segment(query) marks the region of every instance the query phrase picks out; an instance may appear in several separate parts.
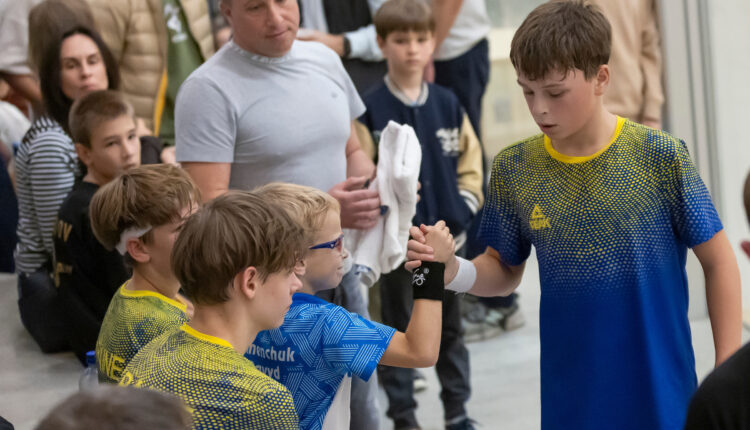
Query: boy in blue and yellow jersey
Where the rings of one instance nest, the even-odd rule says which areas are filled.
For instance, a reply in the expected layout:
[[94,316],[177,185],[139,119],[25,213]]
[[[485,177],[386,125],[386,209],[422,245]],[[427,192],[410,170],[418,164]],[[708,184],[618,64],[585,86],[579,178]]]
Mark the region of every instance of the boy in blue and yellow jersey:
[[187,301],[178,293],[180,285],[170,269],[170,253],[184,219],[195,209],[200,200],[199,191],[186,173],[176,166],[162,164],[136,168],[115,179],[96,193],[91,204],[92,227],[95,235],[105,248],[122,254],[132,268],[132,277],[116,291],[106,312],[96,345],[97,363],[101,380],[114,383],[119,381],[126,366],[139,350],[170,328],[178,327],[189,319]]
[[230,191],[208,203],[185,221],[172,251],[172,268],[184,292],[194,305],[194,313],[189,322],[158,337],[141,350],[130,362],[120,383],[169,392],[181,398],[191,411],[194,429],[298,429],[298,420],[291,395],[285,387],[264,374],[242,355],[260,331],[272,329],[281,325],[292,301],[292,295],[302,286],[296,274],[304,271],[299,262],[308,240],[302,227],[277,205],[248,192]]
[[[480,234],[489,248],[471,262],[452,259],[447,262],[446,279],[453,283],[446,287],[483,296],[507,295],[517,287],[532,246],[536,248],[541,284],[540,312],[542,429],[682,429],[689,399],[696,386],[695,364],[688,318],[688,288],[685,268],[687,248],[692,248],[704,269],[708,308],[714,336],[717,366],[740,346],[741,322],[739,273],[737,263],[708,192],[690,158],[684,142],[668,134],[612,115],[603,107],[602,98],[609,82],[610,24],[598,10],[579,1],[546,3],[530,13],[513,38],[510,55],[532,116],[544,133],[509,146],[495,157]],[[411,241],[408,260],[431,259],[429,248],[419,243],[419,229],[411,229],[417,240]]]
[[[466,230],[483,202],[482,183],[483,172],[481,147],[467,115],[456,96],[449,89],[423,81],[423,73],[426,65],[431,62],[435,44],[435,21],[428,3],[412,0],[389,0],[383,4],[373,18],[377,34],[377,42],[387,61],[388,72],[382,83],[371,90],[363,97],[367,110],[357,122],[360,140],[365,148],[374,148],[372,152],[377,152],[377,140],[389,121],[407,124],[414,128],[422,149],[422,159],[419,178],[421,184],[414,225],[432,224],[442,219],[456,236],[459,254],[466,240]],[[441,385],[445,420],[450,428],[471,429],[465,406],[470,394],[469,354],[465,345],[461,323],[461,296],[451,294],[445,296],[440,356],[436,369]],[[393,420],[396,428],[418,427],[415,411],[417,406],[413,391],[414,369],[384,367],[379,368],[379,378],[388,396],[389,405],[387,415]],[[403,287],[412,278],[409,272],[401,267],[380,277],[383,323],[404,331],[409,321],[412,304],[409,290]]]
[[[346,257],[340,219],[339,204],[333,197],[314,188],[290,184],[272,183],[255,190],[256,194],[269,201],[274,201],[284,206],[291,217],[306,227],[311,240],[303,260],[306,270],[301,278],[302,288],[293,298],[290,310],[280,328],[260,333],[246,355],[257,367],[285,385],[291,391],[299,418],[301,430],[350,429],[349,401],[352,375],[368,380],[379,363],[404,367],[426,367],[434,364],[438,357],[441,327],[441,312],[443,296],[443,263],[435,263],[415,276],[411,289],[406,284],[401,287],[412,290],[414,309],[407,331],[399,332],[392,328],[366,319],[339,306],[327,302],[313,295],[319,291],[335,288],[343,276],[343,261]],[[453,239],[444,223],[440,223],[428,237],[427,241],[444,250],[444,259],[453,253]]]

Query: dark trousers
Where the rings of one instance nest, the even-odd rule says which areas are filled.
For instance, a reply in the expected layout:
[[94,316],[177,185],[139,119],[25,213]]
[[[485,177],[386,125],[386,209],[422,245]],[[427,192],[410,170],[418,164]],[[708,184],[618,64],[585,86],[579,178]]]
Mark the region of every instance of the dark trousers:
[[[446,290],[443,303],[442,332],[439,357],[435,367],[442,388],[440,396],[444,407],[444,417],[448,420],[466,415],[465,404],[471,395],[470,379],[469,353],[464,344],[460,310],[460,296]],[[417,406],[413,393],[414,370],[381,365],[378,369],[379,377],[387,395],[389,403],[387,416],[394,420],[396,428],[417,425],[415,410]],[[410,320],[413,301],[411,283],[411,273],[402,267],[390,273],[382,275],[380,279],[381,309],[383,323],[404,332]]]
[[16,228],[18,221],[18,203],[4,160],[0,156],[0,272],[4,272],[13,273],[15,269],[13,253],[17,243]]
[[66,327],[62,320],[59,309],[57,290],[47,268],[41,268],[32,274],[18,273],[18,303],[21,319],[24,326],[40,347],[43,352],[48,353],[63,351],[68,349]]

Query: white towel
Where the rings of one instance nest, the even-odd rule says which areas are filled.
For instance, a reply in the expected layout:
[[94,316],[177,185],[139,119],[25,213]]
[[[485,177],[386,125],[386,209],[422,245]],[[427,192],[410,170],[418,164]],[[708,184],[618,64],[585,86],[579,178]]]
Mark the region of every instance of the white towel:
[[419,142],[413,129],[407,125],[399,125],[391,120],[382,132],[378,146],[378,156],[377,175],[369,188],[378,190],[382,206],[387,207],[387,212],[381,216],[376,226],[367,231],[351,230],[347,232],[347,246],[352,252],[352,260],[360,273],[362,282],[369,287],[375,283],[382,273],[387,273],[397,268],[404,261],[411,222],[416,213],[417,195],[417,187],[422,155]]

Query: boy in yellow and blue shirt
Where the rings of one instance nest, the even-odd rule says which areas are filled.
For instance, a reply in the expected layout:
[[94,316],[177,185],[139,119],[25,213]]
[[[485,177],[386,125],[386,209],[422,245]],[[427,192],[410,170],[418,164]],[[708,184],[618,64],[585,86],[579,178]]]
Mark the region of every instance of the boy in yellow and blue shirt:
[[[511,45],[511,58],[532,115],[543,133],[503,149],[495,158],[480,234],[489,248],[471,262],[454,258],[446,263],[447,288],[483,296],[508,295],[518,286],[533,245],[539,262],[541,289],[540,313],[542,429],[681,429],[690,398],[697,385],[688,317],[688,288],[685,267],[688,247],[693,249],[704,270],[706,293],[718,365],[739,347],[741,330],[740,285],[737,263],[709,194],[681,139],[610,114],[601,103],[609,81],[610,25],[600,11],[579,1],[546,3],[533,11],[517,31]],[[408,268],[418,266],[417,259],[431,260],[432,250],[422,244],[419,229],[413,229]]]
[[231,191],[212,200],[186,220],[174,245],[171,266],[184,292],[194,305],[194,313],[190,321],[163,334],[138,352],[126,368],[120,384],[165,391],[179,396],[191,411],[194,429],[264,429],[297,430],[298,420],[291,394],[286,388],[263,373],[242,355],[260,331],[272,329],[281,325],[292,301],[292,296],[302,285],[297,275],[305,270],[298,264],[308,240],[304,230],[276,205],[247,192]]
[[132,277],[116,291],[105,314],[96,344],[96,356],[100,380],[115,383],[119,381],[126,366],[139,350],[164,332],[181,325],[189,319],[188,302],[179,293],[180,286],[170,267],[170,255],[174,241],[184,220],[198,205],[199,191],[187,174],[176,166],[163,164],[139,167],[126,173],[104,186],[95,194],[90,207],[93,231],[104,247],[121,253],[132,269]]

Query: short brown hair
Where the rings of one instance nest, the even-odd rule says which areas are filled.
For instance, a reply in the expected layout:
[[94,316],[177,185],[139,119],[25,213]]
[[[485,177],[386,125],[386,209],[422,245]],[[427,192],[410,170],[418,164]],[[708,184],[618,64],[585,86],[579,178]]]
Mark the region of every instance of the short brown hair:
[[102,90],[92,92],[80,98],[74,102],[71,108],[68,121],[71,137],[74,143],[79,143],[91,149],[91,130],[97,125],[104,121],[113,120],[122,116],[127,116],[131,118],[135,121],[134,111],[132,105],[124,99],[121,93],[113,90]]
[[[158,164],[142,166],[132,169],[100,188],[92,198],[89,209],[92,229],[99,242],[108,250],[114,249],[124,231],[131,228],[157,227],[172,222],[180,217],[184,208],[200,204],[200,192],[187,173],[179,167],[169,164]],[[151,231],[142,236],[146,243],[151,240]]]
[[422,0],[388,0],[380,7],[373,18],[373,22],[375,26],[377,34],[382,40],[386,39],[387,35],[393,32],[398,31],[434,32],[435,28],[435,21],[431,8]]
[[308,241],[303,228],[278,204],[246,191],[230,191],[209,202],[187,219],[173,248],[172,255],[172,268],[186,295],[196,304],[211,305],[228,301],[232,281],[236,275],[246,268],[252,266],[256,268],[262,281],[271,274],[293,269],[302,257]]
[[582,70],[586,79],[594,78],[600,66],[609,62],[611,47],[611,28],[608,21],[598,8],[579,0],[555,1],[540,5],[529,14],[516,32],[511,43],[510,59],[517,72],[532,80],[543,78],[551,71],[556,70],[565,74],[574,69]]
[[312,187],[280,182],[273,182],[257,188],[252,191],[267,201],[275,201],[281,205],[294,220],[305,228],[308,239],[313,240],[315,235],[321,229],[328,211],[332,210],[339,211],[340,207],[339,202],[327,193]]
[[92,430],[104,428],[114,430],[136,430],[147,429],[186,430],[191,427],[192,418],[182,401],[173,395],[153,390],[124,387],[113,385],[101,385],[93,390],[78,392],[70,396],[51,410],[43,420],[37,425],[36,430]]

